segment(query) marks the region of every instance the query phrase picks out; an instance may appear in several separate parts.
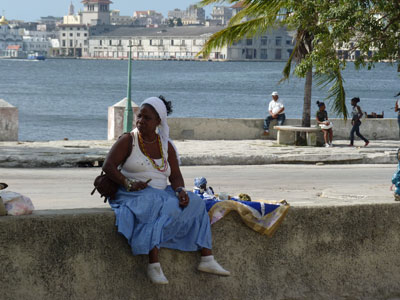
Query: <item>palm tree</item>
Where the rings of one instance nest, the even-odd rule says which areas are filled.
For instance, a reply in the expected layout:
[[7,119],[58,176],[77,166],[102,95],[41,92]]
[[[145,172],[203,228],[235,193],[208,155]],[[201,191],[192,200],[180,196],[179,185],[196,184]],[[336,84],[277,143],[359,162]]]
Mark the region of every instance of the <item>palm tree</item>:
[[[313,73],[317,78],[317,84],[325,87],[330,85],[329,93],[327,98],[333,98],[333,111],[347,118],[347,111],[345,103],[345,94],[341,72],[341,64],[336,55],[334,41],[329,35],[328,25],[319,22],[319,12],[321,8],[317,6],[316,1],[308,0],[299,1],[283,0],[228,0],[229,3],[241,4],[243,8],[230,21],[227,27],[211,36],[199,54],[207,58],[211,51],[233,43],[246,37],[258,36],[274,27],[283,26],[296,31],[294,48],[284,68],[282,81],[289,79],[292,72],[292,64],[296,65],[293,73],[299,77],[305,77],[302,126],[310,128],[311,120],[311,102]],[[199,4],[203,6],[220,2],[220,0],[202,0]],[[319,56],[314,55],[316,50]]]

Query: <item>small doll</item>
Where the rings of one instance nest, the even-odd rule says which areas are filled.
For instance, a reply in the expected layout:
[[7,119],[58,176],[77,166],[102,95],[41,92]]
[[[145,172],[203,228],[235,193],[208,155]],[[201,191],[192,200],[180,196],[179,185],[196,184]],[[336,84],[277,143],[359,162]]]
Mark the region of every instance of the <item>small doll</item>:
[[199,177],[194,179],[194,187],[193,192],[201,197],[202,199],[207,200],[215,199],[214,191],[212,187],[207,187],[207,181],[205,177]]
[[399,162],[397,170],[393,175],[392,180],[392,185],[390,189],[392,191],[394,185],[396,188],[394,194],[395,201],[400,201],[400,147],[397,152],[397,158]]

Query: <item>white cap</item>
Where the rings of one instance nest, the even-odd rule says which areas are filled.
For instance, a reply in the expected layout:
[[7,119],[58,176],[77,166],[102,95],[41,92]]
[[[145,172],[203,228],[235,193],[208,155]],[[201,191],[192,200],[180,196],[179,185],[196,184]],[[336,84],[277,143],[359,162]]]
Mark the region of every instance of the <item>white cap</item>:
[[277,91],[273,91],[271,95],[274,96],[278,96],[278,92]]

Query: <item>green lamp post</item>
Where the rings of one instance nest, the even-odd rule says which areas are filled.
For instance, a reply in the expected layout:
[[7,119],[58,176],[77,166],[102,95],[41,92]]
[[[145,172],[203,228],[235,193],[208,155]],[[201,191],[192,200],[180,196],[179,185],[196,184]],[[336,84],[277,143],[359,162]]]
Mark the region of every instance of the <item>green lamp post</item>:
[[129,54],[128,71],[128,75],[127,96],[127,100],[125,109],[124,114],[124,132],[128,132],[132,131],[133,116],[133,112],[131,102],[131,79],[132,59],[132,55],[131,51],[132,47],[131,42],[129,42]]

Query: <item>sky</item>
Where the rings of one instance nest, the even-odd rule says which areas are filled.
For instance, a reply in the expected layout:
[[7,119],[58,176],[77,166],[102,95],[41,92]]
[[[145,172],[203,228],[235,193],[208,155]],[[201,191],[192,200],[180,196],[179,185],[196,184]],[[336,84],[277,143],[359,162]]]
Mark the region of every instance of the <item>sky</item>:
[[[15,19],[27,21],[36,21],[45,16],[52,16],[61,17],[68,14],[68,10],[71,0],[42,0],[37,1],[27,0],[0,0],[0,15],[5,15],[7,19]],[[162,13],[166,17],[168,11],[177,8],[184,10],[191,4],[196,4],[199,0],[148,0],[144,1],[120,0],[112,0],[113,4],[111,4],[110,9],[118,9],[121,11],[121,15],[128,16],[126,15],[132,16],[134,11],[139,10],[155,10]],[[84,8],[80,0],[72,0],[75,7],[75,12]],[[206,7],[206,15],[208,15],[212,8]]]

